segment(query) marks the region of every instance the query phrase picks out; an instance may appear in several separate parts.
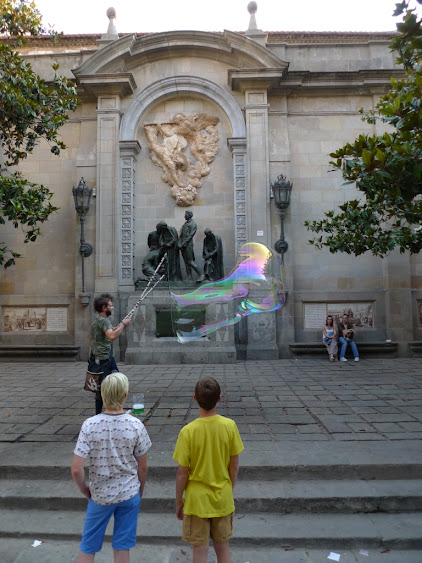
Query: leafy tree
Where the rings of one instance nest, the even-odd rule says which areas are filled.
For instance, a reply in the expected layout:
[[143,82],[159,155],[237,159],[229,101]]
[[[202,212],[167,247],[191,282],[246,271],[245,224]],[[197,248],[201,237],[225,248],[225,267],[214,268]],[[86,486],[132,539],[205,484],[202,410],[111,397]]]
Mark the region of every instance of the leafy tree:
[[[422,24],[409,0],[396,3],[395,16],[403,15],[403,21],[397,25],[398,34],[392,40],[391,47],[397,54],[397,62],[403,65],[405,72],[404,78],[399,80],[391,79],[391,88],[380,100],[373,111],[366,113],[361,109],[363,120],[372,125],[378,120],[391,126],[388,131],[380,135],[360,135],[352,144],[347,144],[330,155],[334,160],[330,162],[336,169],[340,169],[347,182],[354,182],[364,197],[339,205],[340,212],[328,211],[322,221],[306,221],[305,225],[309,231],[322,234],[308,241],[319,249],[327,246],[331,253],[344,252],[357,256],[369,250],[373,255],[384,257],[396,247],[402,252],[419,253],[422,247]],[[422,0],[416,0],[418,4],[422,4]]]
[[[5,40],[0,45],[0,144],[4,155],[3,162],[0,166],[0,224],[5,224],[6,220],[11,221],[15,228],[22,227],[25,234],[24,242],[34,242],[41,233],[40,224],[46,221],[50,215],[58,209],[51,204],[52,193],[47,187],[30,182],[20,172],[12,169],[32,152],[42,138],[50,144],[52,153],[58,155],[65,146],[58,138],[58,130],[68,119],[67,112],[76,109],[77,103],[76,90],[71,82],[57,74],[58,65],[52,65],[55,72],[54,80],[50,84],[34,73],[32,66],[20,56],[17,50],[26,40],[26,36],[34,36],[47,33],[41,22],[42,17],[34,3],[27,0],[0,0],[0,32]],[[5,246],[0,246],[0,263],[6,268],[14,264],[20,254]],[[52,33],[52,41],[56,37]]]

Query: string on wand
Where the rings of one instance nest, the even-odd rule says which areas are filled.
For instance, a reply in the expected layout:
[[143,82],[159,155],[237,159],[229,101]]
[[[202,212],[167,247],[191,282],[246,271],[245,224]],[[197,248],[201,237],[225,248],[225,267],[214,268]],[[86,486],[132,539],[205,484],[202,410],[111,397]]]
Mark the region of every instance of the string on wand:
[[[159,282],[163,280],[166,274],[161,275],[157,280],[157,276],[160,268],[167,256],[167,253],[165,253],[162,258],[150,279],[147,285],[144,289],[140,297],[133,307],[129,312],[122,320],[122,323],[126,319],[132,317],[136,310],[139,305],[153,289],[157,286]],[[155,280],[154,286],[150,287],[151,283]]]

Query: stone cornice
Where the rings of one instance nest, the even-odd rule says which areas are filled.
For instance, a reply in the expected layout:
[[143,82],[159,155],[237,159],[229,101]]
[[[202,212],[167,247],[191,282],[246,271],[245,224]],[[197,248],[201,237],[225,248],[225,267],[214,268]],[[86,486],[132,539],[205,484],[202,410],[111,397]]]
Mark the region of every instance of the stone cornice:
[[253,88],[267,89],[277,88],[280,84],[281,79],[286,75],[289,64],[285,63],[277,68],[238,69],[228,69],[228,83],[232,90],[244,92],[246,90]]
[[230,137],[228,138],[227,139],[227,144],[229,148],[232,153],[240,151],[244,152],[246,150],[247,144],[247,138],[245,137]]
[[139,142],[136,140],[120,140],[119,143],[120,152],[122,156],[127,154],[128,155],[133,156],[135,159],[141,150],[141,146]]
[[133,93],[137,87],[134,79],[131,73],[101,73],[103,74],[89,75],[77,75],[77,83],[83,88],[85,92],[97,98],[100,95],[106,94],[111,95],[118,95],[122,98]]
[[267,37],[267,43],[274,44],[304,45],[331,44],[365,44],[373,42],[378,42],[389,43],[393,37],[398,34],[394,31],[388,32],[297,32],[286,32],[268,32]]
[[279,92],[290,94],[294,93],[307,94],[314,92],[341,90],[354,91],[359,90],[360,93],[376,94],[384,92],[386,88],[390,88],[390,78],[402,78],[405,73],[401,70],[390,70],[362,70],[354,72],[318,72],[296,71],[289,72],[281,81],[277,90]]
[[[388,42],[398,33],[394,31],[388,32],[319,32],[311,31],[307,32],[291,31],[271,31],[266,33],[268,44],[293,44],[297,45],[310,44],[354,44],[374,42]],[[97,40],[101,38],[102,34],[66,34],[58,37],[57,41],[53,43],[50,36],[27,37],[27,46],[31,47],[38,46],[45,48],[46,45],[50,45],[52,49],[71,46],[88,46],[98,49],[98,45]],[[216,36],[221,36],[228,33],[232,35],[245,36],[245,32],[236,32],[230,31],[209,33],[205,32],[192,31],[188,32],[179,32],[192,35],[205,34]],[[120,39],[127,36],[139,38],[151,37],[164,34],[139,33],[120,33]],[[0,41],[7,43],[14,42],[9,38],[4,36],[0,36]],[[24,45],[21,49],[25,49]]]

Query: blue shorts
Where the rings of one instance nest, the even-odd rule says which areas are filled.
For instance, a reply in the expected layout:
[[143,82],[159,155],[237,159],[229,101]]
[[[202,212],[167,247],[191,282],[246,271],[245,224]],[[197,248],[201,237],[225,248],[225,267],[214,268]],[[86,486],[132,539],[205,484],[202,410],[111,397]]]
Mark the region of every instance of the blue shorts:
[[128,500],[119,503],[108,505],[100,505],[89,499],[80,548],[81,552],[89,554],[97,553],[101,550],[107,525],[113,514],[114,516],[114,527],[112,541],[112,547],[117,550],[126,550],[130,549],[136,545],[137,520],[141,502],[139,491],[135,496]]

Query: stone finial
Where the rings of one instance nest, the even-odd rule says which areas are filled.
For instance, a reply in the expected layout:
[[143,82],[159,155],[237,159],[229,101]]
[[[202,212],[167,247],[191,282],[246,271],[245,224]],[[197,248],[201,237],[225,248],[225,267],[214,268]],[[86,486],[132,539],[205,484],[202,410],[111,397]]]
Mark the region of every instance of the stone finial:
[[257,30],[257,26],[256,19],[255,15],[257,11],[257,3],[254,1],[250,1],[247,7],[248,11],[250,14],[250,19],[248,31]]
[[101,39],[97,40],[98,45],[99,43],[99,49],[114,41],[120,38],[119,37],[115,23],[116,15],[116,11],[114,7],[107,8],[106,14],[109,19],[109,23],[108,28],[106,33],[101,36]]
[[106,14],[109,19],[109,23],[106,35],[117,35],[117,29],[115,25],[116,13],[116,11],[114,7],[110,7],[109,9],[108,7]]
[[257,27],[256,19],[255,15],[257,11],[257,2],[251,1],[247,6],[248,11],[250,14],[250,20],[248,29],[245,33],[245,35],[264,46],[266,46],[266,42],[267,34]]

